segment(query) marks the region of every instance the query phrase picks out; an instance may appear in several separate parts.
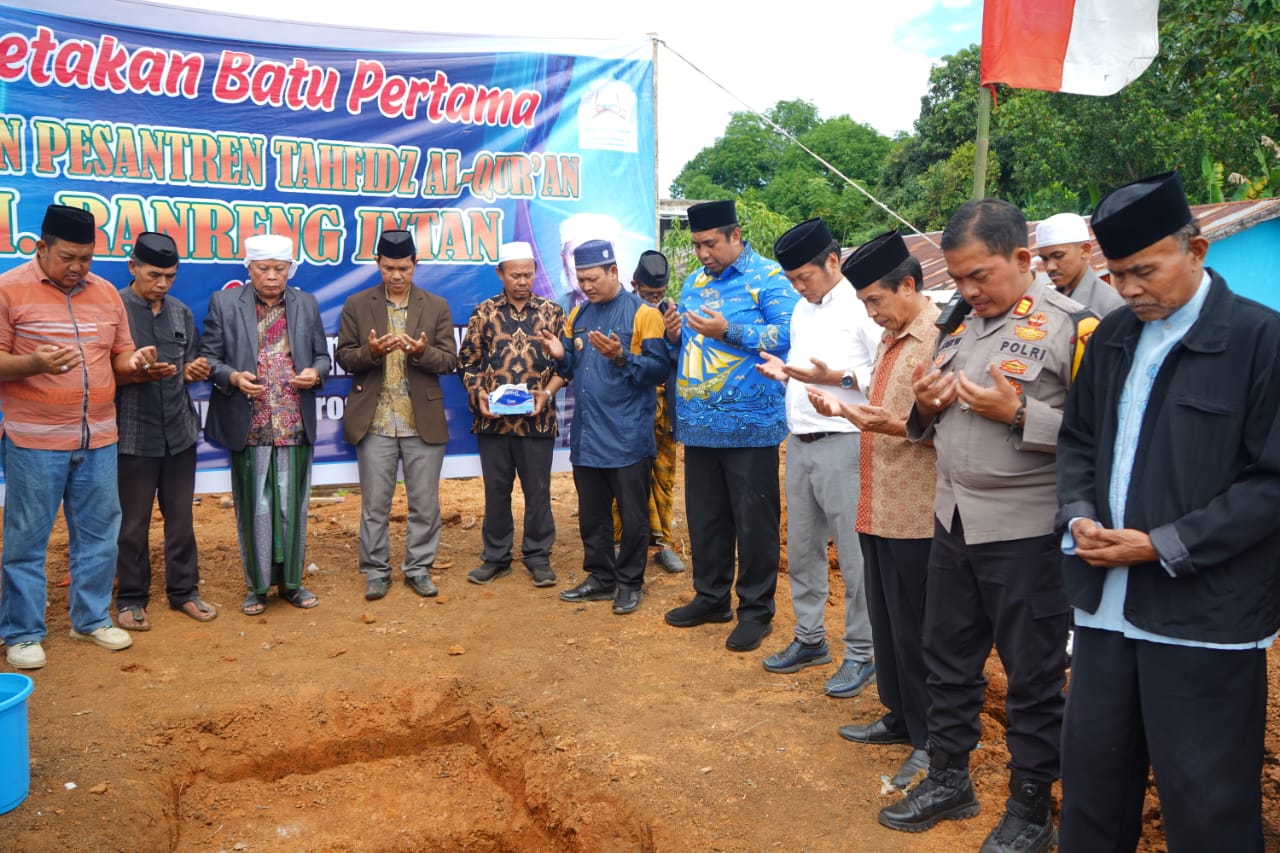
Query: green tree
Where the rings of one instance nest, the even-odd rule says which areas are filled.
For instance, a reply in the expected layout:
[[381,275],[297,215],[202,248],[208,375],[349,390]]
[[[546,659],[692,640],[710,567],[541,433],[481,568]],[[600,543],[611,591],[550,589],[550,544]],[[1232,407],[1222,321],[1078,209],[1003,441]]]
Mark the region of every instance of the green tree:
[[[670,191],[674,198],[705,199],[740,195],[750,189],[761,189],[771,180],[779,162],[790,142],[753,113],[743,111],[733,113],[723,135],[688,162],[671,184]],[[797,137],[811,131],[818,121],[816,108],[812,103],[801,100],[779,102],[765,114],[781,127]],[[712,186],[721,188],[723,194],[709,195]]]
[[[797,222],[813,216],[822,216],[837,236],[853,235],[863,230],[870,206],[863,196],[798,145],[784,137],[753,114],[734,113],[723,136],[688,162],[671,186],[674,196],[691,199],[739,198],[780,215],[785,220]],[[822,120],[811,103],[801,100],[779,101],[766,115],[846,176],[869,188],[878,176],[894,142],[865,123],[843,116]]]

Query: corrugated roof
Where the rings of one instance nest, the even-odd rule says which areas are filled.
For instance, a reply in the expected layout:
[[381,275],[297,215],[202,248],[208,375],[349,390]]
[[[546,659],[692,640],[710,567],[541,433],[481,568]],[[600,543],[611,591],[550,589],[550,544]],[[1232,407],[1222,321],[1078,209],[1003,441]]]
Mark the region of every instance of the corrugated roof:
[[[1280,199],[1263,199],[1259,200],[1192,206],[1192,211],[1202,230],[1211,243],[1231,236],[1264,221],[1280,218]],[[925,278],[925,290],[951,286],[941,251],[918,233],[904,237],[909,251],[921,262]],[[1090,262],[1096,272],[1105,276],[1107,267],[1105,258],[1095,243]],[[1028,227],[1028,243],[1034,247],[1036,222],[1029,222]],[[935,244],[940,243],[941,231],[933,231],[926,236]]]

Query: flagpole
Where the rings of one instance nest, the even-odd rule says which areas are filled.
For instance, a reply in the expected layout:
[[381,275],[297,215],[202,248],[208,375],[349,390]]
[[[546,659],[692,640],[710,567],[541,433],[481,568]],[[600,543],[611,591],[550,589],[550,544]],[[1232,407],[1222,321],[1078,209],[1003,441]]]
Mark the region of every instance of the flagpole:
[[977,131],[973,188],[972,198],[979,199],[984,198],[986,194],[985,185],[989,144],[989,132],[991,108],[994,95],[993,90],[981,85],[978,96],[978,108]]

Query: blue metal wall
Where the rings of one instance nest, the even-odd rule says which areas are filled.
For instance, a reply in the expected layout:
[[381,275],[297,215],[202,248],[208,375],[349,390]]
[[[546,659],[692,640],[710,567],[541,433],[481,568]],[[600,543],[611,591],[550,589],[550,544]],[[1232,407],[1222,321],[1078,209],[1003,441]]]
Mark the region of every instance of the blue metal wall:
[[1206,263],[1225,278],[1233,291],[1280,311],[1280,219],[1274,219],[1256,225],[1231,237],[1211,244]]

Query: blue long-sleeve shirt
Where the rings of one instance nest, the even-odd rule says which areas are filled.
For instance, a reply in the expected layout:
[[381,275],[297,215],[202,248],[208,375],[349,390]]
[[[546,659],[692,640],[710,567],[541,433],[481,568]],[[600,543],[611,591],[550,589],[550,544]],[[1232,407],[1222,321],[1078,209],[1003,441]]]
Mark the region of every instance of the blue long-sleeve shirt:
[[687,445],[703,447],[765,447],[779,444],[788,434],[784,400],[785,385],[764,377],[754,369],[760,361],[757,353],[762,350],[787,360],[791,314],[799,297],[777,263],[764,259],[745,243],[738,258],[715,277],[703,269],[691,274],[684,283],[679,306],[681,313],[709,309],[723,313],[729,325],[722,341],[701,336],[685,323],[677,353],[676,414],[675,439]]
[[[570,460],[573,465],[603,468],[621,468],[657,455],[653,424],[656,407],[656,386],[668,377],[669,364],[661,314],[632,293],[623,291],[606,303],[584,303],[571,311],[561,340],[566,352],[557,369],[560,375],[575,385],[575,408],[570,430]],[[620,339],[626,364],[621,368],[595,350],[588,340],[588,332],[595,330],[606,336],[612,333]]]

